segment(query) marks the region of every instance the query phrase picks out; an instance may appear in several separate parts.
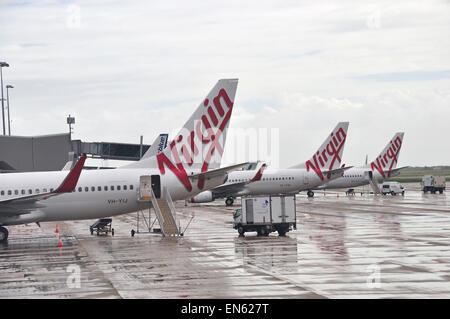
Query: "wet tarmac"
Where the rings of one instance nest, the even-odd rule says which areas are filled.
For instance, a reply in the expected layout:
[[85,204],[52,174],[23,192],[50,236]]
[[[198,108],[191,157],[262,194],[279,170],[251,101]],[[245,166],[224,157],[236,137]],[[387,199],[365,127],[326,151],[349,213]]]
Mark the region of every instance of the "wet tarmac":
[[[238,237],[237,231],[232,228],[232,212],[239,206],[239,200],[234,207],[225,207],[222,200],[213,203],[184,206],[182,202],[177,203],[178,218],[183,230],[193,215],[193,219],[184,236],[179,238],[164,238],[158,234],[140,233],[131,238],[130,231],[136,228],[136,213],[113,217],[114,237],[90,235],[89,227],[94,221],[75,221],[58,223],[60,233],[55,233],[56,223],[34,224],[9,227],[10,237],[8,244],[0,245],[0,298],[450,298],[450,192],[442,195],[421,194],[417,184],[405,184],[406,196],[381,196],[365,195],[345,196],[344,192],[317,192],[312,200],[302,194],[297,197],[297,230],[288,233],[285,238],[273,233],[267,237],[257,237],[255,233],[246,233],[246,237]],[[62,247],[57,246],[61,234]]]

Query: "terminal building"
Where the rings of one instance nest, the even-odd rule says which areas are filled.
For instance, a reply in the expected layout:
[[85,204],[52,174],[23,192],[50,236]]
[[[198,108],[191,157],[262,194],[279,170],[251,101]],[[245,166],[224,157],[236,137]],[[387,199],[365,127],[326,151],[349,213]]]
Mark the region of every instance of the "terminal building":
[[57,134],[27,137],[23,136],[12,136],[0,135],[0,173],[15,172],[46,171],[50,171],[61,170],[70,159],[78,156],[84,153],[89,157],[93,158],[135,161],[139,160],[151,145],[101,142],[83,142],[80,140],[72,140],[70,132],[61,134]]

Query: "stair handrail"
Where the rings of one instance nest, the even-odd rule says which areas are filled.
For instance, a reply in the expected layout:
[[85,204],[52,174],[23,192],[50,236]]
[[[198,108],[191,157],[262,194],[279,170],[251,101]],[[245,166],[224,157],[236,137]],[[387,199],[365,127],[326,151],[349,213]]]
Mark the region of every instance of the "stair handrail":
[[168,187],[164,187],[163,190],[163,196],[166,200],[168,204],[169,208],[170,211],[173,217],[175,226],[177,229],[177,233],[180,234],[180,228],[177,224],[176,212],[175,207],[173,203],[173,201],[167,188]]
[[161,212],[156,198],[152,188],[150,188],[151,194],[151,199],[157,218],[160,225],[161,231],[162,231],[165,236],[166,234],[164,230],[164,218]]

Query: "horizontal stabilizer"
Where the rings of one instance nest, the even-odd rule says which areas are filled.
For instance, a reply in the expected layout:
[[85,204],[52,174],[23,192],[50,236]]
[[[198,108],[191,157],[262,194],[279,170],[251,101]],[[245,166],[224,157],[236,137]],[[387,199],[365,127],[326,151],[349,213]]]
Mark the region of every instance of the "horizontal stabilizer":
[[387,177],[391,177],[398,176],[400,174],[400,170],[402,170],[409,167],[410,166],[405,166],[403,167],[398,168],[394,169],[393,169],[390,171],[383,171],[385,172],[385,176]]
[[229,172],[241,169],[250,163],[246,162],[244,163],[238,164],[225,167],[211,170],[203,172],[190,175],[189,174],[189,178],[198,178],[203,177],[210,178],[217,177],[223,175],[227,175]]
[[335,176],[339,177],[343,175],[345,171],[353,167],[354,166],[349,166],[347,167],[343,167],[332,170],[324,171],[322,172],[324,176],[326,176],[329,178],[327,179],[333,178],[333,179],[337,177]]

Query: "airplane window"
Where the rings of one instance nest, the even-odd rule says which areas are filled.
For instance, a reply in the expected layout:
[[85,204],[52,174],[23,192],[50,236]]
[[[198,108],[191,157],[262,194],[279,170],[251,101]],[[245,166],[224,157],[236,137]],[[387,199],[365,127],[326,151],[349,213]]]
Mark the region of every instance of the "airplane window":
[[111,191],[114,191],[114,186],[111,186]]
[[8,195],[12,195],[12,191],[10,190],[8,190]]
[[85,187],[85,192],[88,192],[89,191],[89,187]]
[[98,186],[97,189],[99,191],[103,190],[102,189],[101,186]]
[[25,190],[23,188],[21,191],[21,194],[25,195],[23,194],[25,194]]
[[15,190],[14,193],[16,195],[18,195],[18,190]]
[[38,194],[40,193],[40,190],[39,189],[35,189],[35,193]]
[[4,194],[4,191],[1,191],[0,194],[2,196],[4,196],[5,192]]
[[104,186],[104,191],[108,191],[108,186]]
[[92,193],[93,192],[95,191],[95,187],[93,185],[91,188]]
[[50,188],[50,192],[53,192],[54,189],[52,188]]
[[124,185],[123,188],[125,190],[127,190],[127,185]]
[[78,187],[78,192],[82,192],[82,187]]
[[117,190],[120,191],[121,190],[121,186],[119,185],[117,185]]
[[45,187],[43,190],[43,193],[46,193],[47,191],[47,189]]
[[130,190],[133,190],[133,185],[130,185]]

